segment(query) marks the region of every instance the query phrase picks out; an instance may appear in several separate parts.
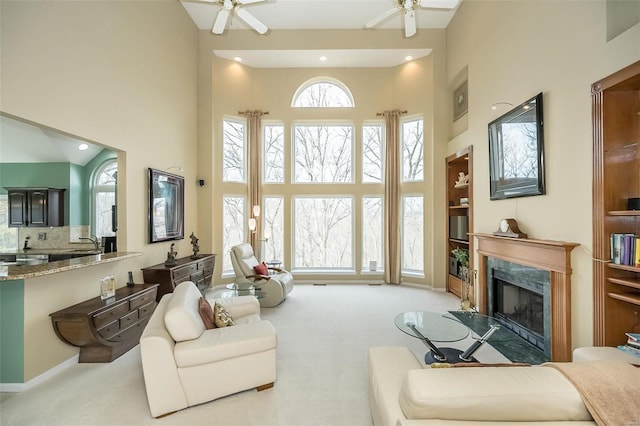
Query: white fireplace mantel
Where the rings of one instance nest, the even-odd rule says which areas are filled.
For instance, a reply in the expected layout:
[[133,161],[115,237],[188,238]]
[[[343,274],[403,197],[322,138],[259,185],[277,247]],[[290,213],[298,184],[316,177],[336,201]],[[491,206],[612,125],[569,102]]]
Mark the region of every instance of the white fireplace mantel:
[[490,234],[472,233],[470,235],[478,239],[477,252],[479,256],[477,291],[478,291],[478,308],[481,314],[487,314],[487,275],[486,266],[488,257],[496,258],[517,264],[529,266],[550,272],[551,292],[551,355],[552,361],[571,361],[571,339],[571,251],[580,244],[561,241],[511,238],[495,236]]

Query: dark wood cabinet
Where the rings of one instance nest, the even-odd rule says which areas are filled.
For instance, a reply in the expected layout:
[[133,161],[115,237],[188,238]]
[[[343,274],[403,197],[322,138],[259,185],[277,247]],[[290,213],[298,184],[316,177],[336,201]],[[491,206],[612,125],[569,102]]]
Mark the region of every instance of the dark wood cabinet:
[[625,265],[612,262],[611,237],[613,233],[640,235],[640,210],[633,210],[628,207],[628,198],[640,197],[640,100],[640,60],[592,85],[593,153],[593,278],[594,304],[594,346],[614,346],[626,343],[625,332],[638,332],[640,304],[640,265]]
[[60,339],[71,345],[80,347],[79,362],[84,363],[93,363],[110,362],[123,354],[136,345],[156,305],[157,284],[137,284],[131,287],[124,287],[117,289],[114,297],[105,300],[97,297],[50,314],[55,332]]
[[6,188],[8,193],[9,206],[8,219],[8,227],[39,227],[64,226],[64,193],[65,189],[47,188]]
[[165,266],[164,263],[148,267],[142,269],[143,273],[143,279],[145,283],[158,283],[159,287],[157,297],[158,302],[165,293],[172,293],[176,285],[185,281],[191,281],[195,283],[199,290],[203,293],[211,284],[215,262],[215,254],[204,254],[195,259],[188,257],[177,259],[176,265],[170,266]]

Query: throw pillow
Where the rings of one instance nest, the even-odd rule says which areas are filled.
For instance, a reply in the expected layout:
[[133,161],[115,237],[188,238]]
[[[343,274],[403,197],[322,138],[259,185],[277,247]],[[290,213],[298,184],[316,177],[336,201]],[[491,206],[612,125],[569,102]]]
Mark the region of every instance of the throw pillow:
[[204,324],[206,329],[211,329],[215,328],[214,312],[210,304],[204,297],[200,297],[199,302],[199,312]]
[[253,268],[256,273],[260,275],[268,275],[268,269],[267,265],[263,262],[263,263],[256,265]]
[[215,325],[220,328],[228,326],[232,326],[235,324],[231,316],[224,306],[220,305],[219,303],[215,303],[214,310]]

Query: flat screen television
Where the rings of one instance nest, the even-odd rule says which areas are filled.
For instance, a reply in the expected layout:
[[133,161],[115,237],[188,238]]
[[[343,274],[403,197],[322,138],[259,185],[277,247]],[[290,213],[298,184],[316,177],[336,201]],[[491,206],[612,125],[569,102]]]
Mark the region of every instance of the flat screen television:
[[490,171],[490,200],[496,200],[545,194],[544,144],[543,93],[535,96],[488,124]]

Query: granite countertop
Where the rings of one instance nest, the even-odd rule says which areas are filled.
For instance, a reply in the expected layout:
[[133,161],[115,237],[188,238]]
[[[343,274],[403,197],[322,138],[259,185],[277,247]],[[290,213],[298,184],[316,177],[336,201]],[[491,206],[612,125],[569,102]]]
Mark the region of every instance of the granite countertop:
[[89,248],[31,248],[26,250],[21,249],[7,250],[0,251],[0,255],[34,255],[67,254],[79,253],[82,254],[97,254],[102,251]]
[[[13,265],[0,267],[0,281],[4,281],[38,277],[85,267],[110,262],[117,261],[142,255],[142,253],[136,252],[114,252],[106,254],[89,255],[66,260],[56,261],[43,264],[33,265]],[[46,253],[32,253],[35,254],[48,254]]]

